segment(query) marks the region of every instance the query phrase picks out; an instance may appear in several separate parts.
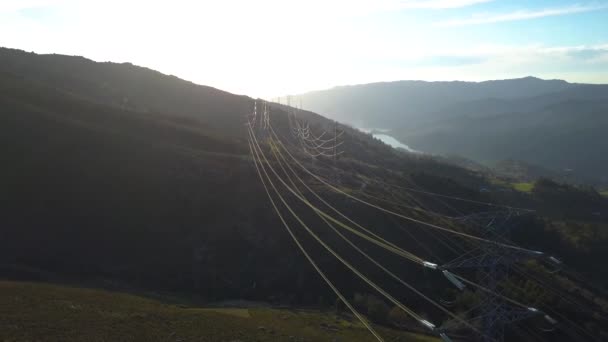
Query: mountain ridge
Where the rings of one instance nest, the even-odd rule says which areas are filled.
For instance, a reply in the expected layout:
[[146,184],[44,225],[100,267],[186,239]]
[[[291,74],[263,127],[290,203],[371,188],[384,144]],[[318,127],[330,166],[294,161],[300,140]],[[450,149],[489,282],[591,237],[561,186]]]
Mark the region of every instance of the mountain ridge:
[[[591,182],[605,182],[603,177],[608,171],[608,164],[597,169],[597,160],[586,160],[580,168],[573,166],[585,152],[578,142],[584,140],[586,136],[599,136],[600,132],[608,128],[601,112],[608,102],[608,85],[572,83],[561,80],[545,80],[534,77],[476,82],[445,82],[399,81],[388,83],[375,83],[311,92],[293,96],[296,100],[301,100],[305,108],[362,128],[391,128],[390,135],[417,150],[437,154],[459,154],[467,158],[490,165],[500,160],[519,159],[524,162],[537,163],[535,154],[525,152],[525,145],[529,142],[538,143],[542,136],[556,135],[556,128],[552,121],[565,123],[559,134],[566,134],[563,141],[558,141],[565,152],[563,158],[567,164],[555,158],[543,161],[541,166],[553,169],[573,168]],[[485,131],[499,133],[503,137],[500,145],[481,153],[477,150],[477,145],[485,144],[481,137]],[[547,141],[545,145],[534,146],[535,153],[543,153],[553,148],[552,142]],[[587,121],[584,129],[578,132],[564,130],[569,126],[582,128],[580,120],[590,120],[592,117],[597,123]],[[608,154],[608,149],[601,141],[596,148]],[[523,141],[520,133],[522,128],[529,131]],[[483,139],[490,139],[489,132]],[[446,129],[452,132],[446,136]]]
[[283,94],[279,97],[291,96],[296,97],[306,94],[316,93],[347,88],[354,88],[362,86],[374,86],[404,84],[412,83],[425,84],[468,84],[472,85],[476,84],[480,85],[498,83],[507,81],[516,82],[540,82],[538,81],[547,82],[551,82],[555,84],[570,85],[579,85],[583,84],[594,85],[604,85],[604,83],[587,83],[571,82],[557,78],[547,79],[542,78],[530,75],[530,76],[500,79],[492,79],[481,81],[465,81],[461,80],[441,81],[442,80],[434,81],[408,79],[388,81],[379,81],[364,83],[358,83],[339,85],[321,89],[307,91],[302,93],[294,94]]

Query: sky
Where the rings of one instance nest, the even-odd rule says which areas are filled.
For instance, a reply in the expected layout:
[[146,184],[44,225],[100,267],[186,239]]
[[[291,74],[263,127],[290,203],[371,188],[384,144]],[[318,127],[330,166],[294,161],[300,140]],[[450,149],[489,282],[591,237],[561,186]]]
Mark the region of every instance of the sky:
[[236,93],[266,98],[328,88],[340,85],[400,80],[454,80],[477,81],[531,76],[587,83],[608,83],[608,1],[539,0],[535,1],[509,0],[202,0],[145,1],[141,0],[0,0],[0,46],[36,52],[85,56],[96,61],[130,62],[195,82]]

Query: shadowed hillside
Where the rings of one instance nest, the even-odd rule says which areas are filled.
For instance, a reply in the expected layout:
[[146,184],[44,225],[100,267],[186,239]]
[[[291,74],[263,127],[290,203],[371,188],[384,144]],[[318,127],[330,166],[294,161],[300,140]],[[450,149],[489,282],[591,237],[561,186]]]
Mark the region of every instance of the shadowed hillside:
[[[2,227],[1,253],[3,273],[28,279],[71,279],[199,294],[209,298],[273,298],[286,301],[317,302],[322,283],[308,283],[313,271],[293,248],[269,207],[249,156],[244,123],[253,106],[253,100],[184,81],[146,69],[130,65],[94,62],[78,57],[39,55],[4,49],[0,58],[18,64],[0,74],[1,150],[5,163],[1,171],[3,212],[7,224]],[[403,155],[369,136],[345,127],[348,132],[347,155],[339,161],[341,167],[351,169],[345,175],[345,180],[362,172],[368,176],[397,177],[392,170],[407,169],[413,172],[425,171],[443,177],[450,176],[472,185],[481,179],[468,171],[424,157]],[[288,135],[286,115],[279,110],[273,111],[274,127]],[[317,126],[334,124],[313,113],[301,113]],[[128,98],[132,105],[126,106],[114,100]],[[305,287],[302,297],[292,295]],[[375,167],[377,163],[387,165],[386,170]],[[323,172],[323,164],[318,164],[319,172]]]
[[[306,306],[341,311],[335,297],[298,250],[276,216],[259,181],[248,144],[247,120],[254,107],[265,102],[202,86],[129,64],[98,63],[78,57],[32,54],[3,48],[0,52],[0,153],[4,159],[0,173],[2,225],[0,229],[0,277],[167,294],[183,298],[191,304],[233,299],[262,301],[285,306]],[[487,202],[536,209],[539,215],[514,217],[514,241],[527,248],[539,248],[561,256],[593,282],[587,283],[565,271],[556,287],[585,303],[583,311],[555,296],[523,297],[543,307],[559,307],[562,313],[602,334],[604,318],[593,314],[607,309],[603,298],[608,276],[600,263],[588,263],[589,258],[605,257],[606,200],[594,191],[548,182],[533,184],[529,193],[516,192],[484,173],[466,169],[440,158],[397,151],[368,135],[310,112],[300,111],[297,115],[315,135],[331,129],[343,131],[340,157],[313,159],[302,150],[294,148],[295,157],[316,174],[332,180],[343,193],[361,195],[414,219],[403,222],[333,191],[302,171],[300,176],[337,209],[379,235],[427,259],[450,260],[457,253],[428,230],[430,224],[474,232],[457,217],[488,210]],[[393,307],[371,294],[371,290],[301,229],[295,232],[317,262],[330,273],[336,284],[376,324],[407,329],[421,328],[409,318],[394,323]],[[290,196],[287,201],[326,242],[414,309],[433,320],[443,313],[395,282],[332,234],[306,205]],[[377,246],[368,244],[364,250],[421,290],[436,297],[454,295],[442,274],[421,271],[420,266],[388,254]],[[283,141],[296,147],[285,106],[269,104],[269,121]],[[458,294],[453,309],[462,313],[476,297],[469,292]],[[260,150],[270,155],[277,149],[271,142],[268,131],[260,131]],[[539,279],[555,281],[540,269]],[[517,285],[526,285],[524,278],[513,278]],[[428,192],[445,195],[439,200]],[[564,340],[578,340],[565,335]]]

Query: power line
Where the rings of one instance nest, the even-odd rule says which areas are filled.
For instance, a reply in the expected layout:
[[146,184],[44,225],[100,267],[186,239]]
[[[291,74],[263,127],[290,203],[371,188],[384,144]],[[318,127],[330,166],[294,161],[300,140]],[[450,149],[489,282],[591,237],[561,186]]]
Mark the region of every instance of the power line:
[[[268,142],[277,162],[292,185],[291,188],[273,168],[258,143],[253,130],[254,126],[249,124],[250,148],[255,162],[260,164],[276,194],[295,218],[324,248],[366,282],[392,301],[390,295],[377,286],[336,253],[307,226],[284,200],[270,178],[265,168],[260,153],[270,170],[288,191],[314,211],[317,216],[348,244],[390,276],[423,297],[424,295],[408,284],[359,248],[335,227],[337,226],[387,250],[426,267],[442,271],[451,282],[460,281],[471,286],[523,308],[531,314],[542,313],[535,308],[528,306],[501,294],[492,289],[471,281],[459,275],[447,272],[448,264],[440,266],[429,262],[397,246],[358,224],[337,210],[310,188],[292,168],[281,152],[281,148],[306,173],[335,192],[341,193],[353,200],[391,215],[434,229],[440,235],[447,233],[468,239],[477,243],[484,243],[495,248],[499,247],[519,253],[527,256],[544,256],[542,252],[531,250],[500,241],[504,239],[500,236],[496,239],[484,238],[423,221],[363,200],[340,189],[304,167],[291,153],[275,132],[265,106],[265,127],[269,130]],[[337,170],[335,159],[337,155],[337,123],[334,127],[334,138],[322,139],[326,131],[319,136],[315,136],[307,122],[304,126],[296,120],[291,120],[288,114],[290,125],[295,122],[296,129],[290,129],[302,146],[304,151],[314,158],[315,154],[311,154],[309,150],[333,150],[334,170]],[[449,217],[425,209],[422,204],[418,203],[423,209],[417,208],[403,204],[393,195],[397,202],[359,192],[363,195],[402,208],[417,209],[441,220],[459,220],[465,222],[471,219],[475,221],[478,215],[487,215],[491,226],[498,216],[492,213],[484,213],[471,216]],[[534,212],[532,210],[501,205],[441,194],[390,184],[375,180],[375,182],[403,190],[409,196],[408,192],[419,193],[436,197],[452,199],[472,203],[507,209],[509,213],[516,211]],[[360,230],[356,230],[331,216],[311,203],[293,181],[284,167],[283,163],[288,167],[293,175],[320,201]],[[435,333],[440,331],[433,324],[425,320],[418,321]],[[450,311],[426,296],[430,303],[439,308],[447,315]],[[417,314],[400,308],[415,318]],[[323,145],[333,140],[333,146]],[[316,156],[328,156],[317,152]],[[440,241],[439,236],[431,235]],[[257,173],[262,177],[259,168]],[[266,187],[267,194],[272,199]],[[448,207],[448,203],[442,202]]]
[[[271,195],[261,174],[256,160],[254,157],[254,161],[257,172],[267,195],[275,211],[279,217],[281,222],[300,250],[305,256],[309,262],[332,290],[366,328],[379,342],[384,342],[384,340],[358,311],[350,303],[341,293],[329,279],[304,248],[292,231],[291,229],[281,214]],[[249,142],[250,150],[253,156],[253,150],[251,142]]]
[[[502,243],[475,236],[465,233],[453,230],[430,223],[406,216],[381,207],[360,199],[338,188],[327,182],[320,177],[313,173],[305,167],[287,150],[283,144],[279,141],[279,143],[290,157],[306,172],[316,179],[336,192],[340,193],[356,201],[379,210],[410,221],[435,229],[447,232],[467,238],[497,245],[502,247],[525,251],[535,254],[542,254],[542,252],[530,250],[516,246]],[[272,126],[270,127],[271,134],[278,138]]]
[[[297,221],[301,224],[309,234],[329,252],[354,273],[365,282],[402,310],[415,319],[422,325],[431,331],[439,334],[444,340],[449,341],[449,339],[443,332],[438,332],[435,325],[422,317],[396,299],[364,275],[343,258],[330,247],[311,230],[293,210],[282,197],[274,185],[265,169],[264,165],[262,163],[262,169],[266,175],[271,186],[279,198]],[[273,169],[257,142],[255,136],[250,129],[250,135],[253,139],[254,151],[261,163],[260,153],[269,168],[281,182],[286,187],[288,187]]]
[[[354,249],[394,279],[421,297],[446,314],[475,331],[481,333],[478,329],[456,315],[425,295],[383,266],[375,259],[370,256],[362,250],[353,242],[345,236],[321,215],[317,213],[317,214],[335,233],[345,241]],[[297,187],[287,172],[279,158],[280,157],[291,172],[296,178],[309,192],[314,193],[314,192],[297,174],[291,167],[280,153],[280,150],[271,149],[274,155],[281,168],[293,187],[297,189]],[[296,190],[302,197],[303,195],[300,190]]]

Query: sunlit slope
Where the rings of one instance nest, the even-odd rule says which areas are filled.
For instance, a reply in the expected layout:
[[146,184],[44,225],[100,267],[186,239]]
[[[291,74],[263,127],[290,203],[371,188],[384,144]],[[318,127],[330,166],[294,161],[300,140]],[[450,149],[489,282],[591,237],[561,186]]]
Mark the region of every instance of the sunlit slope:
[[[97,290],[28,283],[0,281],[0,340],[7,341],[222,341],[372,341],[373,337],[356,321],[344,316],[313,311],[281,310],[266,308],[247,309],[186,307],[168,304],[134,295]],[[409,341],[436,341],[431,337],[382,329],[383,334],[390,340]]]

